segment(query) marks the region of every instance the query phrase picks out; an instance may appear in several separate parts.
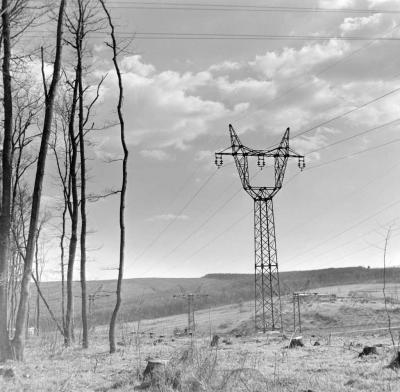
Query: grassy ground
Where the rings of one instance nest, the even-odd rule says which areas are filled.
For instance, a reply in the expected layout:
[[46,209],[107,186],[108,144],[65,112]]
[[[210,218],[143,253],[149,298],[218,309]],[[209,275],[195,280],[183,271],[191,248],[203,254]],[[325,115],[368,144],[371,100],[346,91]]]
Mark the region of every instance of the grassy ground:
[[[244,391],[248,392],[309,391],[400,391],[400,372],[386,368],[394,354],[389,333],[380,327],[387,324],[387,315],[383,311],[383,299],[370,297],[362,300],[343,299],[332,302],[311,301],[302,304],[303,347],[292,349],[287,348],[292,333],[290,327],[291,304],[289,300],[284,301],[286,324],[286,336],[277,334],[253,334],[252,329],[252,303],[245,303],[204,310],[196,312],[197,331],[195,338],[174,336],[173,331],[184,327],[187,321],[186,315],[182,315],[136,323],[120,324],[118,335],[118,353],[110,356],[108,352],[106,327],[97,327],[91,334],[91,347],[87,351],[79,348],[79,333],[75,348],[63,349],[61,337],[56,332],[29,339],[25,363],[9,362],[1,367],[14,369],[14,376],[10,378],[0,376],[0,392],[19,391],[131,391],[142,383],[141,376],[145,368],[147,358],[161,358],[169,361],[159,378],[159,384],[150,387],[149,391],[173,391],[172,385],[180,382],[182,391],[188,392],[203,391]],[[377,345],[378,354],[359,358],[358,354],[366,346]],[[400,325],[399,305],[392,303],[390,313],[394,324]],[[218,347],[210,347],[210,339],[216,333],[221,336]],[[360,330],[370,330],[370,332],[354,332]],[[313,346],[317,340],[321,345]]]
[[[321,346],[313,346],[316,338],[304,340],[305,347],[293,349],[284,348],[289,342],[279,337],[230,337],[230,344],[220,343],[219,349],[211,348],[207,338],[192,339],[182,338],[173,340],[169,336],[155,346],[149,337],[142,337],[139,345],[134,342],[125,342],[119,346],[119,352],[112,356],[108,355],[104,337],[97,335],[96,340],[92,342],[92,348],[86,351],[77,348],[64,350],[50,342],[31,342],[27,352],[25,364],[7,364],[15,370],[15,377],[8,381],[0,379],[0,391],[132,391],[134,385],[140,385],[139,375],[145,368],[145,358],[152,357],[169,359],[172,363],[166,369],[172,383],[177,370],[181,371],[181,382],[183,391],[309,391],[400,391],[400,377],[398,372],[385,368],[392,356],[388,338],[378,335],[366,336],[358,338],[346,337],[319,338]],[[378,355],[358,358],[358,353],[365,344],[384,344],[378,348]],[[167,377],[166,386],[164,390],[172,390]]]

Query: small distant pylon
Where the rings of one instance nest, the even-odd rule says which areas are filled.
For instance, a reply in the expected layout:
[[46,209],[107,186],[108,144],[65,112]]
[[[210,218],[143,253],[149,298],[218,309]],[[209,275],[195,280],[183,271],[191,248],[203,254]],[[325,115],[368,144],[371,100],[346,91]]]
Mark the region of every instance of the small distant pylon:
[[[244,190],[254,199],[254,231],[255,253],[255,328],[264,332],[268,330],[282,330],[282,317],[277,254],[274,215],[273,206],[273,198],[282,186],[287,163],[289,158],[297,158],[300,170],[304,170],[305,164],[304,156],[296,153],[289,146],[289,127],[286,131],[278,147],[267,150],[254,150],[243,145],[237,135],[232,125],[229,125],[229,129],[231,141],[231,146],[214,154],[217,167],[223,166],[223,155],[233,156]],[[266,165],[265,158],[274,158],[275,183],[271,186],[254,186],[250,185],[248,157],[256,157],[258,166],[262,169]]]
[[187,299],[188,325],[187,330],[187,334],[191,334],[193,335],[195,331],[195,319],[194,315],[195,311],[194,301],[195,297],[208,297],[208,294],[199,294],[190,293],[186,294],[178,294],[173,296],[173,298],[183,298]]

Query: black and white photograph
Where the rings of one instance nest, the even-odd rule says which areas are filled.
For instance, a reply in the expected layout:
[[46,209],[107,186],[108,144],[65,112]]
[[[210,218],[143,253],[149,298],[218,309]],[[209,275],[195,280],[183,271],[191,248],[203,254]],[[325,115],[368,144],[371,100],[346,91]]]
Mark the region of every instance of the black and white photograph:
[[400,392],[400,0],[0,0],[0,392]]

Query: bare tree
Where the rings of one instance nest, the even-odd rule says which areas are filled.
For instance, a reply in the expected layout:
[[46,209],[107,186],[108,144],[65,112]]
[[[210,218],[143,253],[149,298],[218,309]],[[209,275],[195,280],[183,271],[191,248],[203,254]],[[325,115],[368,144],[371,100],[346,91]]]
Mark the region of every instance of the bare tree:
[[[68,128],[64,115],[65,104],[61,104],[56,106],[56,113],[57,117],[61,118],[60,122],[63,142],[61,150],[64,152],[59,152],[60,148],[58,141],[58,121],[55,122],[55,127],[53,141],[50,145],[53,151],[55,158],[58,175],[61,183],[63,199],[62,200],[61,229],[59,238],[60,256],[61,288],[61,314],[63,331],[66,331],[65,313],[65,298],[66,294],[65,281],[65,244],[67,233],[67,213],[71,208],[71,189],[70,182],[68,179],[69,168],[71,160],[71,148],[66,128]],[[62,98],[65,99],[65,94]]]
[[[64,206],[62,216],[62,229],[60,238],[61,260],[62,296],[62,310],[64,333],[64,343],[67,347],[71,345],[74,336],[73,325],[74,304],[73,287],[73,273],[76,254],[78,233],[79,205],[77,171],[78,155],[77,136],[75,130],[75,120],[77,103],[78,85],[75,81],[69,81],[66,72],[64,72],[64,87],[61,102],[58,102],[56,113],[57,117],[57,125],[59,122],[64,146],[64,150],[62,154],[58,141],[58,126],[54,133],[54,139],[52,147],[56,160],[58,175],[61,182]],[[64,310],[64,295],[65,289],[64,284],[65,280],[64,273],[64,257],[67,235],[67,211],[70,221],[67,268],[66,291],[66,306]]]
[[112,59],[118,80],[119,95],[118,99],[117,110],[120,128],[120,138],[123,151],[122,176],[122,183],[120,197],[119,217],[120,229],[120,239],[119,260],[118,277],[116,295],[116,303],[111,317],[109,329],[109,339],[110,353],[114,353],[116,350],[115,335],[115,327],[118,314],[122,300],[121,293],[124,267],[125,245],[125,221],[124,217],[125,207],[125,200],[127,185],[127,175],[128,151],[125,139],[125,127],[122,109],[123,103],[123,88],[122,77],[118,62],[118,47],[115,36],[115,30],[111,16],[105,4],[104,0],[100,0],[102,6],[106,15],[111,31],[111,44],[107,45],[112,49],[113,57]]
[[72,96],[71,107],[69,112],[68,125],[68,139],[71,152],[68,177],[68,181],[70,185],[71,201],[69,205],[69,212],[71,224],[68,255],[67,274],[67,301],[65,321],[65,345],[70,346],[73,339],[73,321],[74,307],[73,284],[73,275],[78,239],[79,208],[78,187],[77,171],[78,155],[77,136],[75,132],[75,120],[78,89],[78,84],[76,80],[71,83],[73,92]]
[[40,331],[40,308],[41,294],[40,285],[44,266],[45,258],[44,252],[44,248],[42,245],[41,260],[39,255],[40,249],[39,250],[40,244],[40,237],[43,231],[43,228],[50,218],[50,216],[48,213],[44,213],[39,223],[37,230],[36,242],[35,249],[35,269],[34,273],[36,289],[37,293],[36,299],[35,314],[35,327],[36,333],[39,337]]
[[8,334],[7,317],[7,308],[8,304],[7,293],[8,258],[10,243],[11,215],[11,199],[12,177],[12,142],[13,120],[12,83],[10,64],[11,60],[10,15],[9,9],[10,5],[8,0],[2,0],[2,32],[3,54],[2,70],[3,74],[3,97],[4,119],[4,130],[2,160],[2,194],[0,218],[0,311],[2,316],[0,319],[0,361],[3,361],[11,357],[11,353]]
[[[60,77],[62,50],[62,44],[64,13],[67,0],[61,0],[60,3],[57,23],[56,50],[52,79],[49,90],[45,89],[45,112],[40,147],[37,164],[34,186],[32,197],[32,204],[29,229],[23,277],[21,284],[21,292],[16,321],[16,328],[14,337],[12,343],[15,358],[23,361],[25,344],[25,332],[27,315],[29,298],[29,285],[31,277],[35,246],[35,240],[39,218],[42,190],[42,186],[45,170],[49,138],[50,136],[53,117],[54,105],[58,84]],[[7,4],[7,0],[3,0],[3,12]]]
[[[81,220],[80,243],[80,272],[81,294],[82,342],[83,348],[87,348],[89,344],[87,310],[86,266],[87,253],[86,248],[87,229],[86,194],[86,179],[87,173],[86,162],[85,141],[87,133],[93,128],[93,124],[88,130],[86,127],[90,117],[91,111],[99,96],[99,90],[104,79],[102,77],[97,86],[97,91],[93,99],[86,105],[86,96],[90,86],[84,86],[84,80],[88,73],[88,70],[84,63],[84,57],[87,57],[86,42],[88,33],[93,32],[98,30],[100,21],[93,0],[77,0],[75,7],[71,10],[71,15],[67,15],[67,27],[69,32],[72,37],[65,40],[73,49],[75,74],[73,84],[77,90],[77,98],[77,146],[79,147],[80,167],[80,212]],[[74,185],[71,190],[74,191]]]

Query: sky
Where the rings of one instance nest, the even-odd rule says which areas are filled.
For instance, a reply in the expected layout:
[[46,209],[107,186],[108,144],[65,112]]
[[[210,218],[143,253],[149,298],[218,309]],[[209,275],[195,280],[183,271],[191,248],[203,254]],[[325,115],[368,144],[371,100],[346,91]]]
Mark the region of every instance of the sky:
[[[283,187],[274,198],[279,271],[358,266],[382,267],[385,236],[391,230],[386,265],[399,266],[400,248],[398,244],[400,201],[400,135],[400,72],[399,41],[372,39],[400,37],[400,5],[398,1],[371,0],[267,1],[191,2],[187,1],[143,3],[125,0],[108,2],[120,37],[133,37],[131,44],[120,56],[124,87],[124,112],[130,156],[126,216],[127,235],[125,277],[199,277],[209,273],[254,273],[253,201],[243,189],[233,159],[225,156],[223,168],[217,169],[214,164],[214,152],[230,146],[228,124],[232,124],[244,144],[253,149],[266,149],[280,141],[286,128],[290,126],[291,148],[305,155],[306,169],[300,173],[296,161],[289,162]],[[89,204],[90,251],[87,277],[91,279],[112,279],[117,277],[118,253],[118,200],[117,196]],[[91,163],[89,188],[92,192],[119,187],[120,163],[104,164],[102,160],[121,157],[118,127],[112,126],[95,133],[95,159]],[[115,121],[116,81],[107,50],[99,38],[93,46],[94,76],[108,73],[96,111],[97,121],[111,124]],[[259,10],[256,6],[302,7],[340,9],[334,12],[294,12],[288,9],[274,12]],[[251,172],[256,185],[270,185],[270,165],[260,174],[252,163]],[[58,260],[50,256],[46,274],[48,279],[55,279]],[[391,10],[396,12],[368,13],[354,12],[355,9]],[[221,34],[239,34],[240,38],[220,39]],[[259,35],[273,36],[277,39],[261,39]],[[173,38],[165,33],[185,34]],[[243,5],[256,7],[239,10]]]

